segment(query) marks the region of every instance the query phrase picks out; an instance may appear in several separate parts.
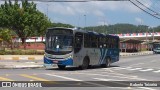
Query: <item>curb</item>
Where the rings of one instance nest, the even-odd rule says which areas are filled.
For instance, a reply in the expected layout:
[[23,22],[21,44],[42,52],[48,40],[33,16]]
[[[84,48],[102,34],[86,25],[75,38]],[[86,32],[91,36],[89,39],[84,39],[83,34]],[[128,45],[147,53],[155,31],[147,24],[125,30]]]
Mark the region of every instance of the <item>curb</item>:
[[11,66],[5,65],[0,65],[0,69],[30,69],[39,68],[43,68],[45,66],[41,65],[28,65],[30,66],[26,65],[9,65]]
[[36,56],[32,55],[34,56],[30,55],[31,56],[27,55],[26,56],[24,55],[0,55],[0,60],[42,60],[43,59],[43,55]]
[[127,53],[119,56],[123,57],[134,56],[146,55],[150,55],[154,53],[152,52],[148,52],[144,53]]

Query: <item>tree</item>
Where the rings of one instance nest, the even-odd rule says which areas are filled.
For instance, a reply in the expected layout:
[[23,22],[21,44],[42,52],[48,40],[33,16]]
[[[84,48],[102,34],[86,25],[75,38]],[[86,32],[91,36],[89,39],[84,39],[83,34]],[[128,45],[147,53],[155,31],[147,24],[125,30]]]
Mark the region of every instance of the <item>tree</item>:
[[11,30],[7,29],[0,29],[0,43],[3,44],[4,42],[9,44],[9,46],[10,44],[12,48],[12,34]]
[[0,37],[1,41],[6,41],[7,43],[11,43],[12,41],[12,37],[11,30],[7,29],[1,29],[0,32]]
[[[126,33],[144,33],[148,31],[151,31],[152,29],[151,30],[147,27],[149,26],[143,25],[138,25],[138,26],[131,24],[114,24],[116,25],[111,25],[105,26],[107,25],[99,26],[85,27],[84,29],[91,31],[95,31],[101,33],[114,34],[118,34],[123,33],[121,34]],[[158,31],[158,28],[155,28],[156,31]]]
[[68,28],[72,28],[75,27],[69,24],[57,23],[52,23],[52,27],[64,27]]
[[3,28],[8,28],[16,32],[17,35],[21,38],[22,44],[25,44],[26,40],[28,37],[44,35],[45,30],[51,25],[51,23],[45,15],[38,10],[36,8],[36,4],[28,2],[28,0],[22,0],[22,5],[18,4],[18,0],[15,0],[14,4],[9,0],[9,2],[5,1],[5,3],[1,5],[0,10],[0,27]]

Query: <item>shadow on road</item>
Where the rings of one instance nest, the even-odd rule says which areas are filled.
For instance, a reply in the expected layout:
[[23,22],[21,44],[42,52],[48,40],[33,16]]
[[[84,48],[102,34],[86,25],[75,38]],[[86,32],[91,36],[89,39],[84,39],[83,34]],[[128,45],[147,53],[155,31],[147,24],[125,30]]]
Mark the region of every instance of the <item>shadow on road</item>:
[[[58,68],[53,68],[47,69],[45,70],[50,70],[63,71],[74,71],[83,70],[78,67],[66,67],[66,68],[62,70],[57,67]],[[89,68],[84,70],[98,69],[102,69],[102,67],[100,66],[89,66]],[[117,67],[121,67],[116,65],[112,65],[109,67],[107,68]]]

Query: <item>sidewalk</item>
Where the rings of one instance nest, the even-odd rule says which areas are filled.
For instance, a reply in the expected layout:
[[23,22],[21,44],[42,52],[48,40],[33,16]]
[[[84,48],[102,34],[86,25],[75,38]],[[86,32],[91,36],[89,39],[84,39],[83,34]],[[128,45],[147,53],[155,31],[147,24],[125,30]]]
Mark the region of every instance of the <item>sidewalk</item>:
[[125,57],[132,56],[145,55],[153,54],[153,51],[141,51],[143,52],[130,53],[126,53],[122,52],[120,53],[120,57]]
[[0,62],[0,69],[19,69],[32,68],[30,69],[37,68],[42,68],[43,66],[43,62],[38,62],[40,63],[34,62],[14,62],[10,61],[12,62]]
[[43,55],[0,55],[0,69],[4,69],[9,68],[16,69],[20,68],[18,69],[27,68],[42,68],[43,66]]
[[[22,68],[20,69],[25,68],[42,68],[43,66],[43,55],[0,55],[0,69],[11,68],[13,69]],[[142,51],[144,52],[130,53],[120,53],[120,57],[127,57],[131,56],[146,55],[153,54],[153,52],[151,51]]]
[[42,60],[44,55],[0,55],[0,60]]

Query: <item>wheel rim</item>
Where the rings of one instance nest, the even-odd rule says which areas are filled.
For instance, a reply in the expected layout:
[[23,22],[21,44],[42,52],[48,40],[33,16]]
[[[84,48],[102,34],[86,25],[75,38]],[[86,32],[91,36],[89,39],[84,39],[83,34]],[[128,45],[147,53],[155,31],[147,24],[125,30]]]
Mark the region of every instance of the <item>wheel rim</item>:
[[82,69],[87,69],[89,65],[89,61],[85,59],[84,59],[82,67]]

